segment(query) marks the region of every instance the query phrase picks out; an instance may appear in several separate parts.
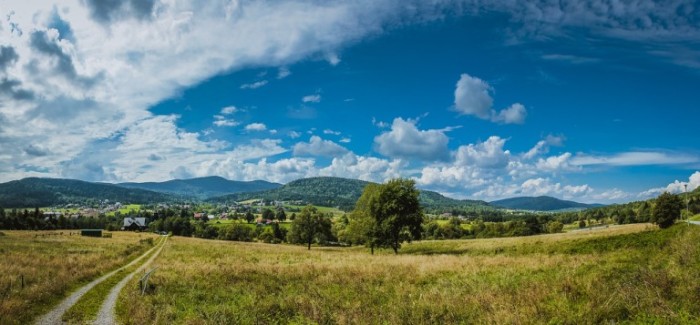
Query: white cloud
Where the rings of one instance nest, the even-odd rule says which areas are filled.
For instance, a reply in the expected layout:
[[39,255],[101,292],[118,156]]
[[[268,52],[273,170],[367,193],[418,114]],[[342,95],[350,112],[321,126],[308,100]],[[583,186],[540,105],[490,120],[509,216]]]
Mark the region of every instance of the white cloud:
[[267,128],[265,124],[261,123],[252,123],[245,126],[245,128],[246,131],[263,131],[267,130]]
[[490,94],[492,90],[491,86],[486,82],[478,78],[466,74],[462,74],[456,85],[456,88],[454,93],[455,99],[455,108],[460,114],[469,115],[474,115],[483,119],[488,119],[491,114],[491,108],[493,104],[493,100]]
[[293,148],[293,152],[295,156],[321,156],[334,157],[338,156],[343,155],[349,152],[347,149],[329,140],[324,140],[317,136],[311,136],[311,137],[308,143],[304,142],[300,142],[296,144]]
[[682,193],[686,192],[686,185],[687,187],[687,191],[692,191],[699,187],[700,187],[700,171],[696,171],[689,177],[688,181],[684,181],[684,182],[676,180],[665,187],[654,188],[641,192],[637,196],[641,198],[649,198],[657,196],[663,192],[667,192],[675,194]]
[[570,161],[574,165],[584,166],[595,165],[624,166],[662,165],[673,165],[695,163],[700,161],[700,157],[682,153],[643,151],[635,151],[631,152],[624,152],[606,156],[597,156],[582,154],[578,154]]
[[379,128],[387,128],[390,126],[389,123],[377,120],[375,117],[372,117],[372,124]]
[[510,159],[511,155],[509,150],[504,150],[504,145],[507,139],[503,139],[497,136],[491,136],[484,142],[459,147],[456,152],[455,156],[457,165],[471,165],[483,168],[502,168],[506,167]]
[[256,139],[251,141],[251,144],[237,146],[226,155],[237,160],[244,161],[268,157],[287,152],[288,150],[280,146],[282,141],[278,139]]
[[291,71],[287,68],[289,67],[281,67],[278,69],[277,78],[278,79],[283,79],[291,75]]
[[293,139],[299,138],[301,135],[301,133],[294,131],[290,131],[288,134],[289,137]]
[[375,137],[374,142],[375,150],[385,156],[394,158],[417,159],[428,161],[434,161],[447,159],[449,154],[447,146],[448,142],[448,138],[443,130],[419,130],[416,126],[416,121],[410,120],[404,120],[400,117],[394,119],[390,131],[387,131]]
[[251,83],[242,84],[240,87],[240,89],[257,89],[262,87],[268,84],[268,81],[266,80],[261,80],[263,81],[259,81]]
[[351,139],[349,138],[342,138],[338,141],[342,143],[350,143],[351,141]]
[[324,129],[323,132],[324,134],[331,135],[341,135],[341,132],[332,130],[330,129]]
[[504,109],[499,112],[493,109],[493,98],[490,96],[493,89],[488,83],[481,79],[462,73],[457,83],[454,93],[455,101],[455,110],[463,115],[472,115],[482,119],[487,119],[497,123],[510,124],[523,124],[527,115],[527,111],[523,105],[519,103],[512,104],[510,107]]
[[302,102],[307,103],[319,103],[321,100],[321,95],[317,94],[312,94],[314,95],[309,95],[305,96],[302,98]]
[[492,117],[492,121],[505,124],[523,124],[527,115],[526,109],[523,105],[519,103],[515,103],[509,107],[500,111]]
[[327,62],[333,66],[337,66],[341,61],[341,60],[337,53],[333,52],[331,53],[327,53],[325,58]]
[[349,153],[340,157],[334,157],[330,165],[319,170],[319,175],[324,176],[332,176],[348,178],[354,178],[367,181],[380,182],[384,182],[389,179],[402,176],[402,170],[405,166],[404,162],[400,160],[388,160],[372,157],[358,156],[352,153]]
[[552,156],[545,158],[541,158],[537,161],[536,166],[539,170],[557,172],[555,171],[577,170],[581,168],[570,164],[571,154],[567,152],[557,156]]
[[220,112],[220,113],[224,115],[229,115],[238,112],[239,110],[238,108],[232,105],[231,106],[227,106],[222,108]]
[[536,145],[528,151],[522,155],[524,159],[530,159],[534,158],[539,155],[548,153],[551,146],[562,146],[565,138],[562,136],[547,135],[544,140],[538,141]]
[[234,127],[240,125],[240,122],[238,122],[232,119],[217,119],[212,123],[215,125],[219,127]]

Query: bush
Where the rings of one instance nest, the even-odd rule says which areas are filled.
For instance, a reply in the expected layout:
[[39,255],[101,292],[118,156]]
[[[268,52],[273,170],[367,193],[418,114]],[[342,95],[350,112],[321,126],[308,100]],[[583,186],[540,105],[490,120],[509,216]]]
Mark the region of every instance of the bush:
[[253,230],[249,227],[243,224],[233,224],[232,226],[224,228],[219,232],[219,239],[225,240],[238,241],[243,241],[247,242],[252,241]]

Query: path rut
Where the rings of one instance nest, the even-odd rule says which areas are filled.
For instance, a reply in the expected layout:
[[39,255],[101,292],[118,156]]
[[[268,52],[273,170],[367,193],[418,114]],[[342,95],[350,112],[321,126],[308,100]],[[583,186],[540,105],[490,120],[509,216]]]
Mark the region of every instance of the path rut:
[[119,294],[123,288],[136,274],[140,272],[153,262],[160,253],[165,245],[165,243],[163,243],[155,254],[152,255],[151,258],[133,272],[126,276],[116,285],[112,288],[109,294],[103,303],[98,313],[97,318],[94,323],[96,325],[112,325],[117,323],[116,321],[115,312],[116,302]]

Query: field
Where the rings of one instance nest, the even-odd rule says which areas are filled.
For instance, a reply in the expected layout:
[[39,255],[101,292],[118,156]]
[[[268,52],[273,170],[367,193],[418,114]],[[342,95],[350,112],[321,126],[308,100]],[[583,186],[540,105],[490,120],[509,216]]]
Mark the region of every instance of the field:
[[385,250],[372,257],[364,247],[340,248],[313,247],[310,252],[299,246],[227,242],[174,237],[156,261],[159,267],[152,277],[149,293],[142,297],[134,281],[122,292],[117,307],[118,317],[127,324],[152,324],[190,323],[201,324],[243,323],[277,324],[281,323],[358,324],[523,323],[597,323],[616,322],[697,323],[700,319],[700,246],[700,227],[680,224],[664,231],[650,225],[637,224],[559,234],[520,238],[418,242],[406,245],[397,256]]
[[156,237],[150,234],[140,234],[125,232],[114,232],[112,238],[81,237],[75,230],[51,231],[50,232],[18,231],[3,231],[0,237],[0,313],[0,324],[23,324],[43,313],[76,288],[140,255],[153,245],[145,239]]

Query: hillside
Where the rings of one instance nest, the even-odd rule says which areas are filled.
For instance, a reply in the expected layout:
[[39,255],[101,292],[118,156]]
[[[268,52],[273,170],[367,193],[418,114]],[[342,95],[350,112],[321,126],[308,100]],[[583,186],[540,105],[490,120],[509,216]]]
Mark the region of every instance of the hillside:
[[587,204],[571,201],[563,200],[546,196],[540,196],[538,197],[518,197],[494,201],[490,202],[491,205],[502,208],[522,210],[541,211],[551,211],[571,209],[584,209],[596,207],[600,207],[602,205],[594,204]]
[[244,192],[254,192],[274,189],[283,185],[260,180],[252,181],[234,181],[219,177],[214,176],[198,178],[170,180],[165,182],[125,183],[116,184],[122,187],[141,189],[159,192],[181,196],[192,197],[202,199],[229,194]]
[[[369,182],[359,180],[334,177],[314,177],[293,181],[279,188],[265,191],[235,194],[212,198],[212,202],[220,202],[241,201],[251,199],[262,199],[267,200],[290,201],[298,200],[321,206],[337,206],[344,210],[351,210],[361,195],[364,188]],[[424,208],[447,210],[458,208],[470,208],[489,209],[488,203],[482,201],[458,200],[445,197],[438,193],[429,191],[421,191],[419,199]]]
[[94,202],[100,200],[105,200],[133,203],[144,203],[169,201],[174,198],[169,195],[146,190],[125,188],[109,184],[93,183],[76,180],[40,178],[27,178],[0,184],[0,206],[4,208],[42,207],[81,202]]

